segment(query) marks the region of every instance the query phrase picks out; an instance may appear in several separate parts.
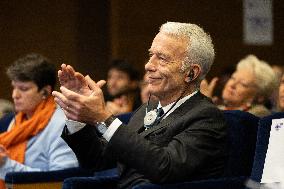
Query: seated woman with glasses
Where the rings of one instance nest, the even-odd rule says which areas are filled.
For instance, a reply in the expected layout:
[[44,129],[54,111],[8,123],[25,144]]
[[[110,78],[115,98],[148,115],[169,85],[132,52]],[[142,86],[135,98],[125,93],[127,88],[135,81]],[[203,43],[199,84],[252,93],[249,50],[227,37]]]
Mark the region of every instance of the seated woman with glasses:
[[5,132],[0,133],[0,189],[5,187],[3,182],[5,175],[9,172],[36,171],[49,171],[79,166],[75,155],[73,152],[60,136],[65,124],[65,118],[63,110],[57,106],[51,94],[55,87],[57,74],[55,66],[48,61],[45,57],[37,54],[29,54],[24,57],[17,60],[7,69],[7,76],[11,79],[12,89],[12,96],[16,114],[10,115],[6,115],[10,118],[4,117],[0,120],[1,130],[6,129]]

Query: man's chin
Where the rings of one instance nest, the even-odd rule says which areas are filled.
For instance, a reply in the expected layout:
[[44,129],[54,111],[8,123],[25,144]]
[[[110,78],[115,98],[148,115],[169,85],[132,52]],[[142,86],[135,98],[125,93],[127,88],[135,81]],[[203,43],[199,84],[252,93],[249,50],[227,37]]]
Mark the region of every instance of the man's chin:
[[149,93],[153,95],[154,95],[158,93],[157,87],[153,86],[149,87]]

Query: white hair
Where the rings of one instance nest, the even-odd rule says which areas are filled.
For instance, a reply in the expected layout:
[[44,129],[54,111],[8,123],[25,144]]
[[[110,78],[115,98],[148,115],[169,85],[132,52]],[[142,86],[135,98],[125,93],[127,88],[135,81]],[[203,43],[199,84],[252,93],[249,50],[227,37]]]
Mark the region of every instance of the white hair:
[[199,78],[199,82],[200,81],[205,78],[206,75],[209,71],[214,61],[215,56],[214,47],[212,40],[209,34],[206,33],[202,28],[197,25],[188,23],[171,22],[167,22],[160,27],[160,32],[163,32],[169,35],[179,38],[186,38],[188,39],[187,50],[187,55],[183,63],[182,70],[183,71],[184,71],[189,68],[191,63],[199,64],[201,68],[201,74]]
[[277,77],[271,66],[266,62],[262,60],[260,60],[254,55],[249,55],[244,58],[245,59],[240,60],[238,64],[237,65],[237,70],[245,69],[247,70],[251,70],[254,75],[255,79],[255,83],[259,90],[258,95],[264,96],[265,97],[269,97],[277,87],[278,84]]

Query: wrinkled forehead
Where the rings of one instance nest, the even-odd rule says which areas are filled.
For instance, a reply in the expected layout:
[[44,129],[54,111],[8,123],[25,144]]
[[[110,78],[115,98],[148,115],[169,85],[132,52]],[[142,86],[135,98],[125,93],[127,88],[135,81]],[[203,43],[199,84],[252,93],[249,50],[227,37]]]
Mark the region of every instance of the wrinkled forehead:
[[161,32],[159,32],[155,37],[149,50],[149,51],[154,53],[159,52],[164,52],[170,54],[183,54],[187,52],[188,40],[186,37],[178,37],[167,33]]

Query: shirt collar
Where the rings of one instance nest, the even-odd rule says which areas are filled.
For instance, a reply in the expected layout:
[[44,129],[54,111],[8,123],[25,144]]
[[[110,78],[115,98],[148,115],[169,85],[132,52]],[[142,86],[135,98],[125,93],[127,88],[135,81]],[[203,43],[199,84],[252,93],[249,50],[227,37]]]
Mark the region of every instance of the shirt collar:
[[167,112],[168,111],[175,102],[175,101],[163,107],[161,106],[161,105],[159,101],[157,108],[161,108],[162,107],[163,110],[166,114],[166,111],[167,113],[168,114],[163,117],[163,118],[167,117],[169,115],[177,108],[186,101],[190,98],[196,94],[197,94],[198,90],[195,91],[188,95],[180,99],[175,105],[169,112]]

